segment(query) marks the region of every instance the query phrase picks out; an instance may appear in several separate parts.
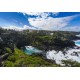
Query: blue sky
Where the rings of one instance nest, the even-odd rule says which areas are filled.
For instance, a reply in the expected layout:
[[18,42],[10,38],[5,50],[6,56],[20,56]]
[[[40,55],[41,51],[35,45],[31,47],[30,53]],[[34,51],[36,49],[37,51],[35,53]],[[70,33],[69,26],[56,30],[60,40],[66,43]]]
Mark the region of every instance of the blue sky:
[[80,12],[0,12],[0,25],[2,28],[13,29],[19,30],[30,29],[36,29],[40,30],[38,29],[45,30],[53,30],[53,31],[57,30],[66,31],[80,31]]

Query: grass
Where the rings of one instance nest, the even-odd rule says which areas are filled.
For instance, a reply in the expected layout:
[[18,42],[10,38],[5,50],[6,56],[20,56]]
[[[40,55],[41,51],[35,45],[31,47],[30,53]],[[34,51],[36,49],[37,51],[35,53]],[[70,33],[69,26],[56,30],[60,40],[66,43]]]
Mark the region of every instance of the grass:
[[42,58],[41,56],[31,55],[26,54],[21,50],[17,48],[15,48],[15,50],[14,54],[10,55],[12,56],[9,56],[7,60],[3,62],[3,65],[6,67],[57,67],[58,65],[54,63],[53,65],[53,63]]

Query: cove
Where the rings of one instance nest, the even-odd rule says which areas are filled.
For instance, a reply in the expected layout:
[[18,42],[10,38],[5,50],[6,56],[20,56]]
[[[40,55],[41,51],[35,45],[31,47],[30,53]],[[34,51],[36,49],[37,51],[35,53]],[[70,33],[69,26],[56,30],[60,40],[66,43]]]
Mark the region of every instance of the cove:
[[32,55],[30,54],[37,53],[42,53],[43,51],[31,46],[25,46],[24,52],[27,54]]

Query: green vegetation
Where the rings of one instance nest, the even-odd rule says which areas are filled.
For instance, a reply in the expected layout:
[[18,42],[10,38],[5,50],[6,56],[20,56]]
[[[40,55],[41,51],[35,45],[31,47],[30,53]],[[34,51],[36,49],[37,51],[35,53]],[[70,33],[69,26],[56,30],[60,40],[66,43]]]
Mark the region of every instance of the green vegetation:
[[34,54],[30,56],[30,55],[25,54],[23,51],[16,48],[15,47],[15,51],[13,55],[9,56],[7,60],[4,61],[2,65],[6,67],[6,66],[9,67],[33,67],[31,66],[36,67],[42,66],[40,67],[53,66],[55,67],[60,66],[48,60],[43,59],[41,56],[35,55]]
[[77,61],[67,60],[63,60],[63,62],[65,65],[65,67],[80,67],[80,63],[76,62]]
[[80,33],[74,32],[66,32],[62,31],[64,32],[58,31],[50,31],[38,30],[40,31],[36,30],[29,30],[19,31],[11,30],[1,29],[0,27],[0,66],[25,66],[23,67],[28,66],[58,66],[60,65],[56,65],[54,61],[54,64],[53,61],[48,60],[44,58],[42,57],[44,56],[38,55],[34,55],[36,54],[30,55],[28,55],[23,52],[23,50],[25,47],[26,46],[32,46],[44,51],[53,50],[53,49],[58,51],[61,50],[62,50],[68,47],[74,47],[75,45],[73,41],[71,40],[76,39],[79,37],[74,36]]

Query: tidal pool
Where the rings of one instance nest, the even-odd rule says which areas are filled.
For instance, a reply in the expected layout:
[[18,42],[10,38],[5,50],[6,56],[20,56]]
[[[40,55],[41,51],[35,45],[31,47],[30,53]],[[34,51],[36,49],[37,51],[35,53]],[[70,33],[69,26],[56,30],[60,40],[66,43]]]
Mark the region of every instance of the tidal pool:
[[37,53],[42,53],[42,51],[34,47],[30,46],[25,46],[24,52],[27,54],[32,55],[30,54]]

